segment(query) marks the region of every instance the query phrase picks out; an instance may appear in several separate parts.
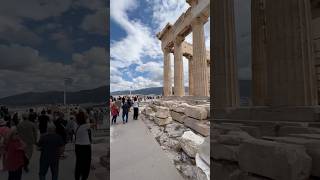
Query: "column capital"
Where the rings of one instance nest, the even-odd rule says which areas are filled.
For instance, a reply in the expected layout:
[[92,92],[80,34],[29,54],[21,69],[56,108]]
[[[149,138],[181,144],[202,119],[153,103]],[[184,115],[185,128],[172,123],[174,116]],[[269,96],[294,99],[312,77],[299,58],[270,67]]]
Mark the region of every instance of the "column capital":
[[204,24],[208,21],[208,16],[207,16],[203,14],[202,14],[197,17],[193,19],[192,18],[191,25],[195,25],[199,24],[203,25]]
[[174,43],[181,44],[185,39],[186,38],[178,35],[174,40]]
[[170,47],[166,47],[162,48],[163,53],[170,53],[171,51]]

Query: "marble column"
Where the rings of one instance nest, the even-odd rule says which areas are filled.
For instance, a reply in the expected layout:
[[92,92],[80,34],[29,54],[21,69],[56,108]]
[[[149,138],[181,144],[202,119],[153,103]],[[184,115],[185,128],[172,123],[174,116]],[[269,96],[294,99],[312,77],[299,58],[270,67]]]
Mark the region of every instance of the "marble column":
[[164,57],[163,76],[163,88],[164,96],[168,96],[172,95],[172,89],[171,84],[172,86],[171,77],[171,64],[170,53],[170,49],[166,48],[164,48],[163,51]]
[[199,17],[195,19],[191,23],[193,35],[193,56],[194,66],[193,64],[194,69],[193,74],[194,72],[194,79],[196,79],[196,81],[194,81],[194,96],[209,96],[208,77],[207,63],[206,54],[205,38],[204,33],[204,23],[207,19],[207,17]]
[[318,104],[315,69],[314,63],[312,42],[310,0],[292,0],[288,1],[270,0],[266,0],[265,8],[267,37],[266,46],[266,54],[268,63],[268,88],[267,92],[270,99],[271,105],[275,107],[280,106],[290,107],[295,106],[313,106]]
[[175,39],[174,46],[174,95],[177,96],[183,96],[185,95],[184,80],[183,60],[182,57],[182,43],[184,39],[180,37],[179,37]]
[[213,60],[211,64],[211,68],[213,68],[213,74],[211,74],[211,79],[213,79],[213,89],[211,90],[213,93],[212,103],[215,108],[219,109],[223,109],[229,107],[235,107],[239,106],[239,96],[238,79],[237,72],[236,49],[235,22],[234,17],[234,4],[233,0],[214,0],[211,4],[213,8],[211,12],[213,13],[212,21],[214,22],[213,27]]
[[267,81],[268,83],[267,74],[267,69],[266,46],[266,27],[265,4],[265,0],[255,0],[251,2],[251,28],[252,36],[251,40],[252,46],[251,44],[252,50],[252,100],[253,106],[265,106],[269,104],[268,100],[267,91]]
[[193,58],[192,56],[187,56],[189,57],[185,57],[188,59],[188,63],[189,79],[189,95],[192,96],[194,95],[194,82],[193,77],[194,79],[194,72],[193,74],[194,69]]

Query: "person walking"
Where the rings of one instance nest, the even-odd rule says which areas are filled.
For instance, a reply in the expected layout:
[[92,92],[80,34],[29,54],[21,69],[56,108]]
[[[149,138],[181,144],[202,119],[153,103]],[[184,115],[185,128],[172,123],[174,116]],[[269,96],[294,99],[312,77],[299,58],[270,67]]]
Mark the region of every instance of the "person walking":
[[122,116],[123,124],[124,124],[128,122],[128,115],[130,108],[129,101],[125,102],[124,103],[122,106]]
[[92,143],[90,124],[86,122],[87,118],[84,112],[81,111],[77,114],[76,119],[77,125],[78,125],[75,131],[75,152],[76,156],[75,175],[75,180],[87,180],[90,172],[91,162],[91,157],[92,153],[91,146],[91,141]]
[[22,169],[24,165],[25,161],[25,153],[24,151],[26,147],[25,143],[22,141],[20,137],[21,137],[16,129],[17,128],[12,128],[10,133],[9,134],[6,145],[6,155],[4,167],[8,172],[8,180],[21,180],[22,176]]
[[117,117],[119,114],[119,110],[116,104],[113,104],[111,108],[112,122],[112,124],[116,124]]
[[52,176],[52,180],[58,180],[59,168],[59,160],[62,153],[63,153],[64,141],[62,137],[56,133],[56,129],[54,124],[50,123],[47,128],[47,133],[41,137],[38,143],[37,144],[41,152],[40,159],[39,179],[41,180],[45,180],[46,179],[46,175],[49,168],[50,167],[51,172]]
[[38,117],[39,125],[40,134],[42,135],[46,133],[47,131],[47,125],[49,121],[49,116],[47,116],[45,110],[44,110],[40,113],[42,114]]
[[0,120],[0,172],[4,170],[4,164],[6,151],[5,150],[5,141],[6,141],[8,136],[10,132],[10,128],[6,127],[7,123],[3,118],[1,119]]
[[19,133],[21,138],[24,142],[26,144],[25,155],[25,164],[24,169],[27,173],[29,171],[28,166],[30,160],[33,154],[34,146],[36,144],[37,140],[37,128],[35,124],[31,121],[30,121],[28,116],[27,114],[23,114],[22,116],[23,120],[22,122],[18,124],[17,129],[18,133]]
[[139,109],[139,103],[137,97],[134,97],[133,108],[134,112],[133,119],[136,120],[138,119]]

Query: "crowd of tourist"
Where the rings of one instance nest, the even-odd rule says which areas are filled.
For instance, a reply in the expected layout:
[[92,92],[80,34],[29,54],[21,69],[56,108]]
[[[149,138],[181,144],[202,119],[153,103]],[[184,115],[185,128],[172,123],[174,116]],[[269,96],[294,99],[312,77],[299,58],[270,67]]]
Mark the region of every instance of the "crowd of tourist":
[[139,103],[142,101],[146,101],[147,97],[142,98],[138,96],[131,96],[133,97],[128,96],[124,96],[112,97],[111,95],[110,100],[110,107],[111,111],[110,112],[112,117],[112,121],[111,124],[117,124],[117,117],[120,116],[121,109],[122,111],[122,120],[123,124],[128,123],[128,119],[129,113],[133,108],[133,120],[138,120],[139,110]]
[[52,180],[58,180],[59,168],[59,160],[67,158],[64,147],[68,143],[74,143],[76,159],[74,176],[75,174],[75,180],[84,180],[88,179],[91,163],[91,155],[92,129],[97,129],[97,123],[102,123],[104,110],[100,109],[96,110],[92,109],[83,109],[79,107],[72,108],[67,111],[60,109],[53,109],[47,108],[42,109],[40,113],[35,112],[32,108],[21,114],[21,119],[16,111],[9,114],[9,109],[3,106],[0,110],[0,172],[8,171],[8,180],[21,180],[23,170],[29,173],[29,163],[32,157],[35,146],[41,152],[39,161],[40,161],[39,180],[45,180],[48,169],[50,168],[52,176]]

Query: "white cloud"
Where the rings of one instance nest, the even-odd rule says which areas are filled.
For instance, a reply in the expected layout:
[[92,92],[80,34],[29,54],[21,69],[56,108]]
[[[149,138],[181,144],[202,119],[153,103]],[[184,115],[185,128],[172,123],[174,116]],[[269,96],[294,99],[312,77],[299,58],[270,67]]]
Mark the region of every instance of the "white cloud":
[[[163,77],[163,67],[162,54],[160,42],[156,37],[156,34],[163,29],[168,22],[172,24],[178,19],[181,14],[187,10],[189,6],[185,1],[173,0],[147,0],[149,10],[153,11],[150,20],[155,28],[149,27],[150,22],[144,22],[140,19],[132,19],[127,13],[140,10],[139,7],[141,1],[133,0],[119,0],[117,1],[111,1],[110,7],[111,15],[111,19],[119,25],[126,32],[126,36],[118,41],[111,41],[111,47],[110,51],[111,55],[111,72],[111,91],[122,90],[128,89],[133,84],[141,88],[155,86],[161,86]],[[131,81],[120,79],[123,73],[129,76],[136,73],[130,73],[127,69],[120,72],[120,68],[126,68],[133,64],[137,64],[136,72],[146,72],[147,76],[141,77],[142,76],[136,77],[134,76],[130,77]],[[210,25],[209,21],[205,26],[206,45],[209,50],[210,44]],[[184,81],[187,86],[188,83],[188,62],[184,59]],[[186,41],[192,43],[192,33],[186,39]],[[171,64],[173,67],[173,56]],[[172,70],[172,79],[173,77],[173,68]],[[114,76],[113,73],[117,73]]]

